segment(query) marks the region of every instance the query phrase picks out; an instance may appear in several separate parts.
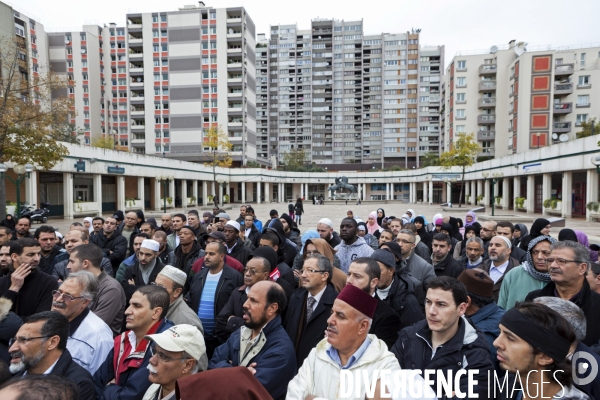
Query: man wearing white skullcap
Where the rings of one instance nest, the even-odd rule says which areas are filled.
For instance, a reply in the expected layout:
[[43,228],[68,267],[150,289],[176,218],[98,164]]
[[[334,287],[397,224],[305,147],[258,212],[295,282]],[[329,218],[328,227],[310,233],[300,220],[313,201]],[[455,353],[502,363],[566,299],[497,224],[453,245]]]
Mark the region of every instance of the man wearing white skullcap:
[[[165,288],[169,294],[170,300],[170,304],[168,312],[165,317],[167,320],[172,321],[174,325],[187,324],[195,326],[204,335],[204,330],[201,322],[198,316],[187,304],[183,299],[183,290],[186,283],[187,277],[185,273],[177,268],[170,265],[166,265],[156,277],[155,284]],[[205,353],[199,361],[199,369],[202,371],[206,370],[208,363],[208,359]]]
[[322,218],[317,224],[317,230],[320,236],[320,238],[326,240],[331,247],[334,248],[341,243],[340,237],[334,232],[333,227],[333,223],[330,219],[326,218]]
[[161,260],[156,257],[160,248],[160,244],[156,241],[151,239],[144,239],[138,252],[136,263],[128,266],[125,272],[124,277],[121,281],[128,300],[138,287],[151,284],[155,281],[157,276],[165,266]]
[[503,236],[495,236],[490,239],[488,250],[489,259],[483,261],[481,268],[486,271],[494,282],[494,297],[497,303],[502,280],[506,273],[516,266],[521,264],[519,261],[511,257],[511,252],[512,244],[510,240]]

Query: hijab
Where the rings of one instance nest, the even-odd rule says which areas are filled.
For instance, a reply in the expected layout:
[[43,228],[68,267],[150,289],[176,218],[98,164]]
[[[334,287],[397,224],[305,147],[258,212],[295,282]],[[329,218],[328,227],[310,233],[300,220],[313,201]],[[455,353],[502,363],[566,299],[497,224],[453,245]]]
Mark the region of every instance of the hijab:
[[305,253],[307,244],[312,244],[316,247],[318,252],[326,257],[330,260],[332,267],[334,264],[334,255],[337,251],[331,247],[324,239],[318,238],[311,238],[307,239],[303,247],[303,258],[307,258]]
[[431,238],[427,231],[426,226],[427,228],[427,223],[424,218],[423,216],[416,216],[413,221],[421,223],[423,225],[421,229],[417,229],[417,233],[420,238],[421,241],[428,246],[430,245]]
[[515,229],[519,230],[521,233],[519,240],[528,235],[528,231],[527,227],[523,224],[522,223],[518,223],[516,224],[515,225]]
[[140,222],[136,224],[136,225],[139,230],[141,226],[144,222],[145,224],[145,217],[143,211],[139,210],[136,211],[137,217],[138,219],[142,219],[141,220]]
[[410,213],[410,218],[409,222],[415,221],[414,220],[414,219],[416,216],[416,214],[414,210],[412,209],[408,209],[407,212],[407,214]]
[[313,239],[320,238],[318,231],[314,230],[307,230],[302,234],[301,239],[302,247],[300,251],[304,254],[304,249],[306,241],[310,239]]
[[85,216],[84,221],[88,221],[90,223],[90,227],[87,229],[89,229],[89,233],[92,233],[94,229],[93,226],[93,218],[91,217],[86,217]]
[[[381,229],[379,220],[381,220],[377,216],[377,212],[374,211],[369,214],[369,217],[373,219],[376,222],[372,225],[368,223],[366,224],[368,233],[373,234]],[[382,218],[381,218],[382,221],[384,219]],[[380,210],[384,211],[381,209],[380,209]]]
[[538,218],[533,222],[530,233],[524,237],[522,237],[519,247],[527,251],[530,241],[542,235],[541,230],[551,223],[548,220],[543,218]]
[[529,241],[526,257],[526,261],[522,265],[523,269],[531,276],[538,281],[547,282],[551,282],[550,274],[547,272],[543,273],[536,270],[534,264],[531,254],[532,250],[538,243],[546,240],[553,244],[557,242],[557,240],[550,236],[541,235]]
[[471,211],[470,211],[465,215],[470,216],[474,219],[470,222],[468,222],[466,217],[465,216],[465,220],[464,224],[465,228],[468,226],[472,225],[473,223],[477,222],[477,216],[475,212]]
[[560,230],[558,237],[558,241],[567,241],[567,240],[571,241],[578,242],[578,238],[573,230],[568,228],[563,228],[565,229]]
[[589,248],[590,246],[589,241],[587,235],[583,232],[579,230],[574,230],[575,233],[579,243],[585,247],[588,248],[590,253],[590,259],[593,263],[598,261],[598,252],[590,249]]
[[475,225],[470,225],[465,227],[464,236],[461,247],[461,255],[465,254],[466,250],[466,243],[468,239],[467,234],[469,232],[474,232],[476,237],[480,237],[480,227],[479,227]]
[[458,240],[458,241],[462,241],[463,239],[461,232],[460,234],[460,229],[458,221],[455,217],[450,217],[448,222],[451,226],[452,227],[452,231],[450,234],[450,236]]
[[[385,217],[385,213],[384,209],[380,208],[378,208],[375,213],[376,220],[377,222],[377,224],[380,228],[382,225],[383,220]],[[380,210],[382,212],[382,216],[381,218],[377,216]],[[371,231],[370,233],[372,233]]]

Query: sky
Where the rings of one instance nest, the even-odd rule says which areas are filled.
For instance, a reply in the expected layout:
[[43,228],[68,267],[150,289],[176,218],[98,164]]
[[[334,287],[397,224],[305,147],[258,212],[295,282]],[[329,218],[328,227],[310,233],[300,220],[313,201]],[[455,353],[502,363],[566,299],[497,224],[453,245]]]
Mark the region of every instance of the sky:
[[[218,8],[244,6],[255,24],[257,33],[266,33],[268,38],[270,25],[298,23],[299,29],[309,29],[311,18],[334,18],[340,20],[363,20],[364,34],[397,33],[419,28],[421,32],[421,45],[446,45],[445,60],[446,66],[458,51],[486,50],[495,45],[504,45],[513,39],[526,42],[531,46],[549,45],[553,47],[600,43],[600,0],[571,0],[567,2],[554,0],[409,0],[331,1],[315,0],[293,1],[259,0],[224,0],[218,1],[204,0],[207,6]],[[112,22],[125,26],[125,17],[128,12],[145,12],[172,11],[187,4],[198,4],[192,0],[177,0],[167,2],[163,0],[103,0],[94,2],[69,0],[13,0],[13,6],[36,17],[46,29],[63,28],[67,30],[80,30],[82,25],[92,22],[102,24]]]

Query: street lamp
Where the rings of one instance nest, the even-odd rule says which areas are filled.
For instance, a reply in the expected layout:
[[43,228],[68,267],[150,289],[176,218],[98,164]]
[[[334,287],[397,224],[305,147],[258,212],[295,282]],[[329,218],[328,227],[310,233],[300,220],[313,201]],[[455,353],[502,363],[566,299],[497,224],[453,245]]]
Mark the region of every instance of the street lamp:
[[490,177],[492,185],[491,188],[492,212],[492,216],[494,216],[495,208],[495,198],[494,194],[495,188],[495,184],[505,175],[501,172],[495,172],[490,175],[489,173],[482,173],[483,178],[484,176],[484,181],[488,181],[486,180]]
[[[16,214],[17,220],[20,216],[20,209],[21,205],[20,198],[20,185],[25,179],[30,177],[30,174],[33,170],[33,164],[28,163],[23,166],[17,164],[13,166],[13,171],[17,174],[17,178],[15,181],[11,176],[7,175],[5,176],[16,185]],[[0,176],[3,180],[5,177],[4,173],[8,170],[4,163],[0,163]]]
[[156,180],[162,184],[163,192],[163,201],[164,205],[163,206],[163,210],[166,215],[167,211],[167,194],[168,186],[171,180],[175,179],[174,178],[173,176],[158,176]]

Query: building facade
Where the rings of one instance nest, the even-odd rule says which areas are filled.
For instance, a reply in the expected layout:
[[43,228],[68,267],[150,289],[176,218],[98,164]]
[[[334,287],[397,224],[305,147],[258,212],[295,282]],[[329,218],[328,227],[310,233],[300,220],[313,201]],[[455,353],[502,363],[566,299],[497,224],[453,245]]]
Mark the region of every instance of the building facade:
[[600,92],[592,89],[592,82],[600,82],[600,46],[572,46],[553,49],[546,47],[529,48],[525,42],[512,41],[506,46],[494,46],[487,52],[466,52],[457,54],[447,68],[441,105],[443,112],[443,150],[449,149],[455,135],[461,132],[474,133],[482,149],[479,157],[488,158],[499,157],[541,147],[549,146],[575,139],[581,123],[600,116]]

